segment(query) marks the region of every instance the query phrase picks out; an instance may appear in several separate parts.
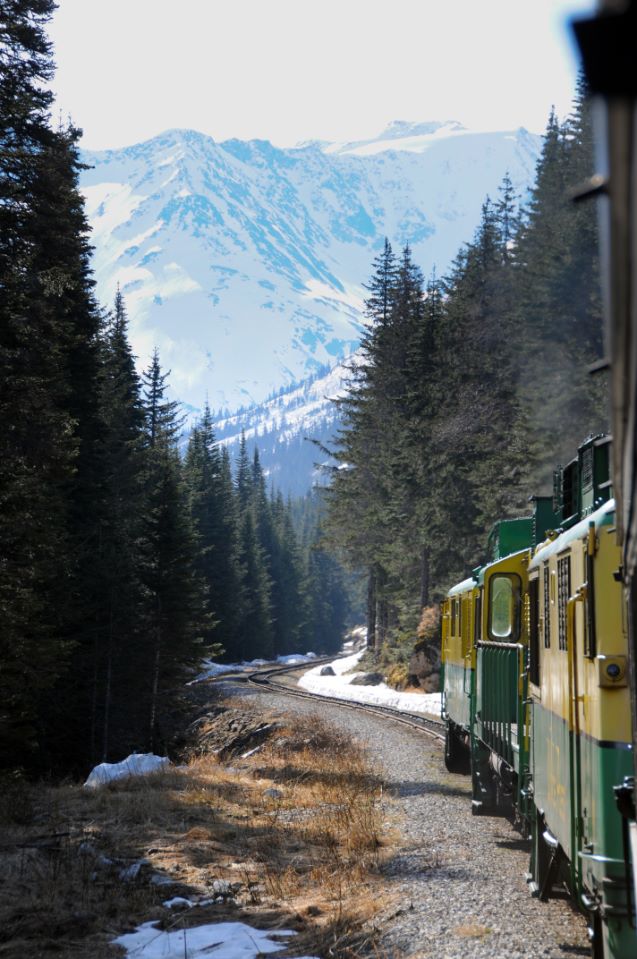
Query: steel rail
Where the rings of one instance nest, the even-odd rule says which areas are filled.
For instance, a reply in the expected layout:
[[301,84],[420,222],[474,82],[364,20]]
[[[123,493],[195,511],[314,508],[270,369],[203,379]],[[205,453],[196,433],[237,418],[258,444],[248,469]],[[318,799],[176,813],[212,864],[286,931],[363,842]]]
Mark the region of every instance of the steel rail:
[[[404,713],[391,707],[362,703],[313,693],[273,681],[272,677],[290,672],[297,671],[302,667],[301,663],[291,666],[279,667],[250,674],[246,674],[245,681],[260,688],[271,688],[296,698],[311,700],[317,703],[322,702],[364,712],[385,718],[420,731],[440,742],[445,743],[444,723],[437,720]],[[324,660],[315,660],[314,664],[319,665],[323,662],[334,662],[334,656]]]

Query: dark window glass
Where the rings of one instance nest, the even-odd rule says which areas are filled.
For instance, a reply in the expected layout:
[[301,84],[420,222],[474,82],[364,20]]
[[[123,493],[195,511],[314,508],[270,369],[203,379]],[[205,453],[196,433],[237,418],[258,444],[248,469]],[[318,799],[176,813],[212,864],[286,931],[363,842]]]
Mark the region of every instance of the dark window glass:
[[540,643],[539,620],[539,579],[529,580],[529,678],[532,683],[539,685],[540,677]]
[[481,641],[481,625],[482,601],[481,594],[476,598],[475,605],[475,641],[477,642]]
[[560,650],[567,650],[567,605],[570,594],[570,556],[565,556],[558,560],[558,640]]

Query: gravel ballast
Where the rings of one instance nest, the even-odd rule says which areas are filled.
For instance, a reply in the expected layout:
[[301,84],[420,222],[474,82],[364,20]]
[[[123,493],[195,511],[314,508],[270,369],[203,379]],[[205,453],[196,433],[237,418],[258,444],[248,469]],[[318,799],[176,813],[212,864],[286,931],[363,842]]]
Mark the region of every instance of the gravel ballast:
[[281,706],[284,698],[286,711],[316,714],[349,732],[368,747],[385,776],[387,795],[386,806],[388,831],[399,829],[404,841],[384,867],[391,900],[375,921],[381,930],[380,950],[374,954],[391,959],[532,959],[590,955],[585,919],[564,898],[542,903],[530,896],[524,876],[528,868],[529,846],[504,817],[472,817],[470,809],[470,778],[445,771],[441,746],[427,736],[380,718],[322,702],[301,700],[276,693],[254,691],[254,696],[262,696],[267,706]]

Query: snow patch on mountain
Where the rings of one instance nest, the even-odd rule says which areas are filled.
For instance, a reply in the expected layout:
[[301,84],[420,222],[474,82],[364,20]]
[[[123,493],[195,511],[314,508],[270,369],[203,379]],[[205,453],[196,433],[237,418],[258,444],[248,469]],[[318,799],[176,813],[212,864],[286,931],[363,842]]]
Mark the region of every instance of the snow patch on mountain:
[[416,262],[428,273],[434,265],[443,273],[463,243],[472,237],[486,193],[493,195],[507,170],[517,191],[524,194],[532,182],[541,140],[525,131],[468,132],[457,121],[417,123],[397,120],[373,140],[347,144],[312,143],[292,149],[279,149],[262,140],[218,142],[191,130],[173,130],[125,149],[86,153],[82,184],[93,234],[95,274],[99,299],[110,303],[119,283],[130,315],[132,345],[143,366],[156,345],[176,396],[196,410],[208,399],[214,409],[261,403],[271,392],[317,376],[357,349],[362,329],[363,286],[386,235],[397,248],[409,242]]
[[233,458],[238,454],[241,437],[244,433],[249,447],[258,446],[262,466],[270,484],[285,494],[303,495],[314,485],[322,485],[327,481],[330,469],[336,465],[334,460],[325,450],[333,449],[340,422],[340,415],[337,401],[343,397],[360,361],[360,353],[354,353],[345,361],[291,387],[281,389],[261,403],[247,406],[231,414],[221,412],[213,416],[215,435],[222,445],[226,446]]

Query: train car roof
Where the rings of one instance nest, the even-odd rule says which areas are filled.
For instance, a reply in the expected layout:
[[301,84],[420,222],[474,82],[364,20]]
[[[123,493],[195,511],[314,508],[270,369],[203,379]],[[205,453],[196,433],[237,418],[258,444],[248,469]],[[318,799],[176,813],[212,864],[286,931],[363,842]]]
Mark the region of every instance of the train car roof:
[[476,583],[475,578],[471,577],[455,585],[448,591],[447,596],[452,597],[471,590],[476,587]]
[[539,568],[540,564],[552,556],[567,548],[574,541],[585,538],[587,534],[590,523],[595,523],[596,528],[613,525],[614,521],[615,505],[614,499],[610,499],[597,510],[587,516],[578,523],[561,533],[554,539],[538,546],[537,550],[530,563],[529,569]]
[[505,566],[507,562],[513,558],[532,551],[532,547],[529,546],[523,549],[518,550],[507,555],[489,562],[480,568],[479,579],[480,584],[484,584],[485,573],[497,567]]

